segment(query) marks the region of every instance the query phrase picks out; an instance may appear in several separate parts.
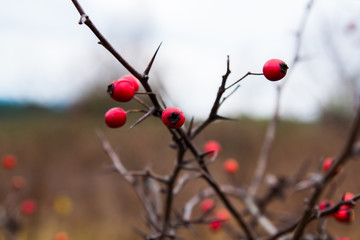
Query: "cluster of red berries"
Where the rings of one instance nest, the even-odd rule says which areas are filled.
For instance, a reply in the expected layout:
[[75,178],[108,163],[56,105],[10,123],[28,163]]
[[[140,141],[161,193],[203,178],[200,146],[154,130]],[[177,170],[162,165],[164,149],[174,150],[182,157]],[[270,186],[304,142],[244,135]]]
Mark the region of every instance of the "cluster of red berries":
[[[36,212],[37,206],[36,202],[31,199],[27,199],[22,202],[20,206],[20,210],[22,214],[27,216],[32,215]],[[18,162],[17,157],[11,154],[6,154],[8,155],[3,156],[1,161],[2,165],[3,168],[7,170],[11,170],[15,168],[16,167]],[[16,191],[23,189],[26,184],[26,181],[24,177],[20,176],[13,176],[11,180],[11,185],[13,190]]]
[[[338,210],[334,213],[332,215],[337,221],[345,223],[352,223],[355,217],[354,205],[352,204],[345,204],[341,206],[339,210]],[[331,200],[325,199],[319,203],[318,208],[321,212],[322,211],[331,207],[335,205],[334,204]],[[340,200],[344,201],[348,201],[352,200],[355,196],[353,193],[349,192],[345,192]]]
[[[216,231],[220,230],[222,225],[227,223],[228,222],[230,218],[230,214],[228,211],[228,210],[221,208],[222,209],[217,209],[214,214],[214,218],[209,224],[209,226],[212,231]],[[206,198],[208,199],[204,199],[200,204],[200,209],[203,214],[208,214],[210,211],[215,210],[215,201],[211,198]]]
[[[119,79],[114,81],[108,85],[107,91],[111,98],[119,102],[127,102],[131,100],[137,92],[139,88],[140,81],[136,77],[132,75],[124,75]],[[164,124],[170,128],[179,128],[183,125],[185,121],[185,117],[183,112],[179,109],[174,107],[170,107],[165,109],[162,113],[161,118]],[[105,122],[109,128],[117,128],[123,126],[126,122],[128,112],[123,109],[119,107],[115,107],[108,110],[105,114]]]
[[[132,99],[139,88],[139,80],[132,75],[124,75],[119,79],[114,81],[108,85],[107,92],[113,100],[120,102],[127,102]],[[105,114],[105,122],[109,128],[117,128],[123,126],[126,122],[127,116],[127,112],[123,109],[119,107],[115,107],[108,110]]]

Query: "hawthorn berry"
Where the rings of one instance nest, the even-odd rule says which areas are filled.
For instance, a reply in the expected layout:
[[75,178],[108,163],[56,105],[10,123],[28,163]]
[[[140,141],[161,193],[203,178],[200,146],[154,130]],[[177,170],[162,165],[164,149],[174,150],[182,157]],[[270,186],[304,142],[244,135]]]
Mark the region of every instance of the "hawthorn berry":
[[175,107],[167,107],[162,113],[161,118],[163,122],[167,127],[174,128],[179,128],[183,125],[185,121],[185,117],[183,112],[179,109]]
[[105,122],[109,128],[117,128],[122,126],[125,124],[127,116],[126,112],[122,109],[122,108],[116,107],[108,110],[105,114]]
[[[327,157],[329,158],[325,158],[322,165],[322,170],[324,173],[328,171],[331,168],[334,161],[335,160],[331,157]],[[336,175],[340,172],[341,168],[342,167],[338,167],[334,173],[334,175]]]
[[67,233],[62,231],[63,232],[60,232],[56,233],[55,238],[54,236],[54,240],[68,240],[69,238]]
[[333,206],[334,204],[331,200],[325,199],[321,201],[318,206],[319,210],[321,211]]
[[220,209],[216,211],[216,219],[222,222],[224,222],[230,219],[230,214],[227,209]]
[[129,74],[127,75],[122,76],[119,80],[120,81],[124,80],[129,81],[133,84],[135,92],[137,92],[139,88],[140,82],[135,76]]
[[334,217],[337,221],[345,223],[349,223],[353,222],[353,221],[355,217],[355,213],[353,209],[344,208],[340,208],[338,211],[333,214]]
[[9,170],[14,168],[17,164],[17,159],[14,155],[8,154],[6,155],[2,158],[2,165],[4,168]]
[[277,59],[270,59],[264,64],[263,69],[263,73],[266,78],[271,81],[277,81],[281,79],[286,75],[288,67],[286,63],[284,61]]
[[210,198],[206,199],[205,199],[201,202],[200,206],[202,213],[205,213],[212,209],[213,209],[213,208],[215,204],[214,200]]
[[119,102],[127,102],[131,100],[134,96],[135,92],[135,88],[133,83],[131,81],[125,80],[115,80],[117,81],[113,81],[109,86],[108,84],[107,92],[110,96],[110,97]]
[[215,232],[216,231],[220,230],[222,224],[221,221],[215,220],[209,223],[209,225],[210,229]]
[[209,140],[211,141],[207,141],[204,145],[203,150],[206,154],[206,152],[212,152],[209,155],[211,156],[215,154],[215,152],[219,154],[221,151],[221,146],[218,142],[214,140]]
[[234,158],[231,158],[227,159],[224,163],[224,168],[227,173],[232,174],[236,173],[238,169],[238,163]]
[[[347,201],[351,200],[356,196],[353,193],[349,192],[345,192],[342,197],[342,199],[341,197],[342,201]],[[342,208],[352,208],[355,206],[352,204],[345,204],[347,205],[343,205]]]
[[37,206],[36,202],[34,200],[28,199],[29,200],[24,200],[21,204],[21,212],[25,215],[29,216],[35,213]]

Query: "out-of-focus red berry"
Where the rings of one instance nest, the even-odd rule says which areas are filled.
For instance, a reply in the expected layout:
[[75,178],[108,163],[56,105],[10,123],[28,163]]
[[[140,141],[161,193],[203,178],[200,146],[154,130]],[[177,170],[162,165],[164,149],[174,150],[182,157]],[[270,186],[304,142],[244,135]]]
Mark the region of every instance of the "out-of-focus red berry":
[[204,199],[201,203],[200,205],[202,213],[208,212],[209,210],[213,209],[213,208],[215,204],[214,200],[210,198],[206,199]]
[[211,156],[215,154],[216,151],[219,154],[221,151],[221,146],[218,142],[214,140],[209,140],[211,141],[207,141],[204,145],[203,150],[205,152],[212,152],[209,155]]
[[54,238],[54,240],[69,240],[68,234],[66,232],[62,231],[57,233],[56,234]]
[[37,206],[36,202],[34,200],[28,199],[29,200],[24,200],[21,204],[21,212],[25,215],[29,216],[34,214],[36,212]]
[[2,159],[2,164],[3,168],[4,168],[9,170],[15,168],[17,164],[17,159],[14,155],[10,154],[5,155]]
[[353,221],[355,217],[355,213],[353,209],[343,208],[342,208],[337,211],[337,212],[333,214],[334,217],[337,221],[345,223],[349,223],[353,222]]
[[224,222],[230,219],[230,214],[227,209],[220,209],[216,211],[216,219],[220,221]]
[[227,173],[231,174],[235,174],[238,170],[238,163],[234,158],[230,158],[226,160],[225,160],[224,164],[224,168]]
[[319,210],[321,211],[333,206],[334,204],[331,200],[325,199],[321,201],[318,206]]
[[[326,172],[332,167],[334,160],[332,157],[327,157],[329,158],[325,158],[322,165],[322,171],[325,172]],[[338,174],[340,172],[341,168],[339,167],[334,173],[334,175]]]
[[[352,200],[355,196],[353,193],[349,192],[345,192],[342,197],[343,202],[344,201],[347,201]],[[355,206],[352,204],[347,204],[345,205],[341,206],[343,207],[352,208]]]
[[221,227],[222,223],[220,221],[216,220],[209,223],[209,225],[210,229],[215,232],[221,229]]

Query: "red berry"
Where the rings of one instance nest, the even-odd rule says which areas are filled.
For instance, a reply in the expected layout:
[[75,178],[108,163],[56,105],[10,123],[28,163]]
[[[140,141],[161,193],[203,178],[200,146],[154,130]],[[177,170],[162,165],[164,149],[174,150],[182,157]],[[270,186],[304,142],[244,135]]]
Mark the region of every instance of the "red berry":
[[322,200],[319,204],[318,207],[320,211],[324,210],[334,205],[334,204],[331,200],[326,199]]
[[[342,195],[342,200],[344,201],[348,201],[353,199],[356,196],[353,193],[349,192],[345,192],[343,196]],[[352,204],[345,204],[347,205],[343,205],[342,208],[352,208],[355,206]]]
[[200,205],[202,213],[208,212],[209,210],[213,209],[213,208],[215,204],[214,200],[209,198],[210,199],[204,199],[201,203]]
[[286,75],[288,67],[286,63],[284,61],[277,59],[270,59],[264,64],[263,69],[263,73],[266,78],[271,81],[277,81],[281,79]]
[[17,159],[14,155],[8,154],[9,155],[5,155],[2,160],[2,165],[4,168],[9,170],[14,168],[17,164]]
[[56,234],[54,238],[54,240],[68,240],[69,238],[67,233],[65,232],[60,232],[56,233]]
[[167,127],[174,128],[179,128],[183,125],[185,121],[185,117],[182,111],[179,109],[175,107],[169,107],[164,110],[161,116],[161,118],[163,122]]
[[135,90],[134,85],[131,81],[123,80],[115,80],[117,81],[113,81],[110,85],[108,85],[107,91],[110,96],[115,100],[121,102],[126,102],[130,101],[133,97],[135,93]]
[[342,208],[337,211],[337,212],[333,214],[334,217],[337,221],[346,223],[350,223],[354,220],[355,216],[355,213],[353,209],[343,208]]
[[216,216],[216,217],[218,220],[223,222],[228,220],[230,219],[230,215],[227,209],[219,209],[218,211],[217,209]]
[[351,239],[347,237],[344,237],[340,238],[335,239],[337,240],[349,240]]
[[211,156],[215,154],[216,151],[219,154],[221,151],[221,146],[218,142],[214,140],[209,140],[211,141],[207,141],[204,145],[203,151],[206,153],[207,152],[212,152],[209,155]]
[[105,122],[109,128],[117,128],[122,126],[125,124],[127,116],[125,111],[122,108],[116,107],[108,110],[105,114]]
[[224,167],[225,171],[231,174],[233,174],[237,172],[238,168],[238,163],[234,158],[231,158],[227,159],[224,163]]
[[216,231],[220,230],[221,226],[222,223],[220,221],[216,220],[211,222],[210,222],[209,226],[212,231]]
[[135,92],[137,92],[139,88],[140,82],[135,76],[129,74],[127,75],[122,76],[119,80],[122,81],[120,80],[125,80],[129,81],[133,84]]
[[[330,157],[326,158],[323,162],[322,167],[322,171],[325,172],[326,172],[331,168],[334,161],[334,159]],[[341,168],[339,167],[334,173],[334,175],[338,174],[340,172]]]
[[34,214],[36,210],[37,206],[35,201],[30,199],[26,200],[21,203],[21,212],[25,215],[29,215],[27,216]]

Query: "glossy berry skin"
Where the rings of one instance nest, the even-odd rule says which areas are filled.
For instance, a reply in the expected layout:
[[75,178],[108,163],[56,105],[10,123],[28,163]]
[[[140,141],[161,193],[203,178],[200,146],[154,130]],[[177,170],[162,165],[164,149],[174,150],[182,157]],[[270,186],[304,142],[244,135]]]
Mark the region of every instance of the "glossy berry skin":
[[[330,157],[329,157],[325,159],[324,160],[322,166],[322,170],[324,173],[328,171],[331,168],[334,161],[334,159]],[[339,167],[334,173],[334,175],[336,175],[340,172],[341,168]]]
[[270,59],[264,64],[263,69],[263,73],[266,78],[271,81],[277,81],[281,79],[286,75],[288,67],[286,63],[284,61],[277,59]]
[[227,159],[224,163],[224,168],[227,173],[231,174],[235,174],[238,170],[238,163],[234,158],[231,158]]
[[35,201],[30,199],[26,200],[24,200],[21,204],[21,212],[25,215],[29,216],[34,214],[36,210],[37,206]]
[[218,211],[217,209],[216,216],[217,220],[222,221],[220,222],[224,222],[230,219],[230,212],[229,214],[228,210],[224,209],[219,209]]
[[8,169],[6,170],[10,170],[16,167],[17,163],[17,159],[14,155],[8,154],[9,155],[5,155],[2,160],[2,164],[3,168]]
[[125,111],[122,108],[116,107],[108,110],[105,114],[105,122],[109,128],[118,128],[122,126],[126,123],[127,115]]
[[122,76],[119,80],[121,81],[124,80],[129,81],[133,84],[135,92],[137,92],[139,88],[140,84],[140,81],[134,76],[129,74],[127,75]]
[[134,84],[130,81],[124,80],[115,80],[117,81],[113,81],[109,86],[108,84],[107,92],[110,96],[110,97],[119,102],[127,102],[131,100],[134,96],[135,92]]
[[208,199],[204,199],[201,203],[200,206],[202,214],[203,213],[205,213],[214,208],[215,204],[214,200],[209,198]]
[[214,140],[209,140],[211,141],[207,141],[204,145],[203,151],[206,153],[207,152],[212,152],[209,155],[211,156],[215,154],[216,151],[218,155],[221,151],[221,146],[218,142]]
[[353,222],[353,221],[355,217],[355,213],[353,209],[344,208],[340,208],[338,211],[333,214],[334,217],[337,221],[345,223],[349,223]]
[[179,128],[183,125],[185,121],[185,117],[183,112],[179,109],[175,107],[167,107],[162,113],[161,118],[163,122],[167,127],[171,128],[175,128],[175,129]]

